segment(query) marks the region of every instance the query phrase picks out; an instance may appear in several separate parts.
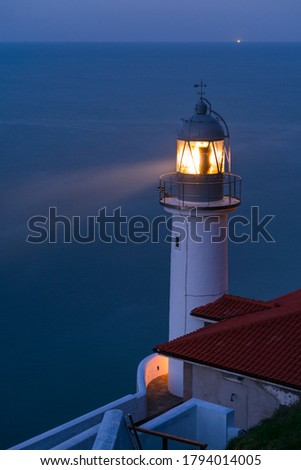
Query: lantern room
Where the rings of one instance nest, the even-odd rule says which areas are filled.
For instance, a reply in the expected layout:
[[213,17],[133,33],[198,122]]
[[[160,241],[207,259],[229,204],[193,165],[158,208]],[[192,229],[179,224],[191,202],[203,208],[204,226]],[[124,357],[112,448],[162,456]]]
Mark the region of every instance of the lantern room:
[[235,206],[240,204],[240,177],[231,174],[230,139],[228,127],[222,116],[212,109],[211,104],[204,96],[204,83],[200,84],[201,89],[199,100],[195,107],[194,113],[191,117],[183,119],[177,134],[176,163],[176,172],[162,175],[160,181],[160,202],[164,205],[175,203],[179,206],[189,206],[193,205],[208,207]]
[[177,145],[177,172],[185,174],[196,175],[203,175],[216,174],[224,172],[225,162],[226,158],[228,162],[229,156],[225,144],[225,140],[228,136],[227,127],[225,130],[222,126],[212,115],[211,105],[209,108],[202,97],[195,108],[196,112],[188,119],[183,119],[182,126],[178,132]]

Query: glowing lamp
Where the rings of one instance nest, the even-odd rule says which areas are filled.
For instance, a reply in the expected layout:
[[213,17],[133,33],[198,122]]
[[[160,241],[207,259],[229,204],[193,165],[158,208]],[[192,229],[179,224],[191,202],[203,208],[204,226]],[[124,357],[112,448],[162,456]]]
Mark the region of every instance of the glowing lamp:
[[211,201],[223,199],[223,182],[226,163],[230,169],[229,135],[227,125],[221,116],[211,109],[211,103],[203,97],[203,86],[202,84],[201,96],[195,108],[195,112],[190,118],[182,119],[182,125],[178,132],[177,139],[177,161],[176,165],[177,179],[179,184],[180,198],[192,201]]
[[222,173],[224,169],[224,140],[216,141],[187,141],[177,139],[177,171],[184,174],[201,175],[215,174]]

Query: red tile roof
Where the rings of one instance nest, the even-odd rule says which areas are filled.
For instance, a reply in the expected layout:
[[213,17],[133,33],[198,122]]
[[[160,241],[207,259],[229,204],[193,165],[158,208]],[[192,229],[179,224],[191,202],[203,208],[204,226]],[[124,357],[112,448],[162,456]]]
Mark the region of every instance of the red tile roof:
[[154,350],[165,355],[179,358],[248,376],[255,377],[301,390],[301,290],[292,293],[274,300],[280,306],[224,320],[163,344],[158,345]]
[[192,316],[201,317],[207,319],[218,321],[224,319],[265,310],[270,309],[276,305],[274,303],[261,301],[226,294],[221,297],[215,301],[206,305],[199,307],[195,308],[191,313]]

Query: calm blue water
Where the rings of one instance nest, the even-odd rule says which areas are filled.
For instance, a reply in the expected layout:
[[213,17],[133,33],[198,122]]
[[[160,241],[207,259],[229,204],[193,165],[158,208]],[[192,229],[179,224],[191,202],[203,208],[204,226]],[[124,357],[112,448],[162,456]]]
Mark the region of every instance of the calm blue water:
[[300,121],[301,44],[9,44],[0,46],[0,98],[1,278],[0,357],[1,383],[0,418],[0,447],[5,448],[91,410],[124,394],[135,391],[136,366],[157,343],[167,339],[169,272],[169,246],[162,241],[158,244],[62,244],[29,245],[26,241],[28,218],[35,214],[46,215],[50,205],[57,207],[59,213],[69,215],[96,215],[99,208],[121,206],[125,215],[142,214],[149,218],[164,213],[158,202],[156,187],[159,174],[174,169],[175,132],[181,117],[190,115],[196,100],[193,84],[203,78],[208,83],[207,96],[227,121],[231,132],[234,171],[243,177],[243,203],[237,213],[249,216],[251,205],[259,205],[261,213],[277,215],[269,227],[276,242],[238,245],[230,244],[230,293],[268,299],[300,287],[300,223],[299,219],[301,159],[300,154]]

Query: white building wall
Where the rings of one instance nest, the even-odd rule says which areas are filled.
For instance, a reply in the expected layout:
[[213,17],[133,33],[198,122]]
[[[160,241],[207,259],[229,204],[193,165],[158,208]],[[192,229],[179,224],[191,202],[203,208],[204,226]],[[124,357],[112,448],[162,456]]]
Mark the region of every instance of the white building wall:
[[[226,234],[228,214],[224,213],[216,215],[206,213],[199,217],[182,216],[179,212],[174,218],[174,241],[171,245],[170,301],[169,334],[169,339],[173,339],[195,330],[201,326],[198,318],[191,317],[190,312],[196,307],[212,302],[217,299],[228,291],[228,243],[226,235],[221,239],[220,235]],[[180,235],[178,241],[176,235]]]
[[[265,384],[258,380],[249,378],[243,378],[230,373],[224,372],[208,367],[186,363],[184,375],[185,377],[185,398],[193,397],[208,401],[225,406],[233,408],[235,412],[235,426],[242,428],[247,429],[257,424],[264,419],[269,418],[280,405],[284,394],[291,397],[293,392],[285,387],[273,386],[273,392]],[[301,394],[293,393],[295,402]],[[275,393],[275,387],[280,393]],[[281,399],[277,399],[280,395]]]
[[[191,311],[196,307],[201,306],[216,300],[228,291],[228,244],[227,235],[228,211],[216,213],[208,213],[208,211],[199,212],[197,216],[192,216],[186,212],[178,210],[166,209],[173,214],[173,241],[171,248],[170,293],[169,326],[169,340],[182,336],[199,328],[203,327],[203,321],[190,315]],[[183,396],[183,366],[181,361],[170,360],[169,369],[169,390],[176,395]]]

